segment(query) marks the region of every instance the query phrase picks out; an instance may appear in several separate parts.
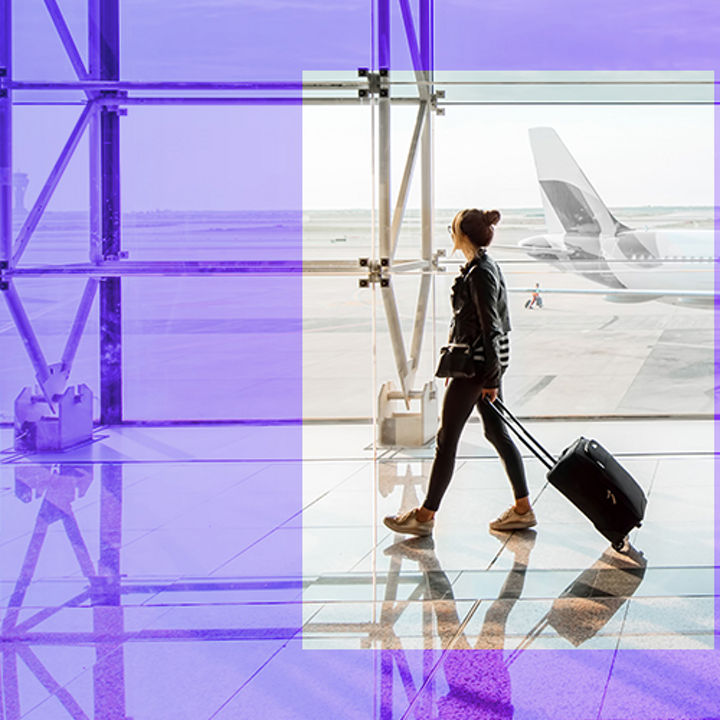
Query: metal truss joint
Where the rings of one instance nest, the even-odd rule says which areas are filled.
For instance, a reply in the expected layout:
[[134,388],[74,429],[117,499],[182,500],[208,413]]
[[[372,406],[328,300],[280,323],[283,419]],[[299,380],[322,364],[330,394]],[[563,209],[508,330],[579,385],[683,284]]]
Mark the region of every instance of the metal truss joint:
[[390,265],[390,258],[384,257],[379,260],[373,260],[369,258],[360,258],[359,263],[360,267],[368,268],[368,274],[367,278],[359,278],[359,287],[366,288],[373,284],[379,283],[381,287],[390,287],[390,277],[386,272]]
[[0,291],[5,291],[9,290],[10,285],[8,276],[9,266],[9,261],[3,259],[0,263]]
[[101,90],[99,94],[99,102],[102,106],[103,112],[112,112],[119,116],[127,116],[127,108],[121,107],[121,103],[128,98],[128,92],[120,90]]
[[431,95],[430,102],[432,110],[439,116],[445,116],[445,108],[439,108],[437,104],[438,100],[442,100],[446,98],[446,94],[444,90],[438,90]]
[[[130,255],[128,250],[122,250],[117,253],[108,253],[103,256],[103,262],[116,262],[120,260],[125,260],[129,259]],[[111,275],[106,277],[112,277]]]
[[446,249],[438,249],[432,256],[431,262],[431,266],[434,272],[445,272],[446,268],[441,265],[441,258],[446,257]]
[[366,68],[359,68],[358,73],[359,77],[363,77],[367,79],[368,83],[368,87],[359,89],[358,93],[358,97],[362,98],[366,98],[372,95],[377,95],[382,98],[390,98],[389,79],[389,70],[386,68],[382,68],[376,73],[371,72]]
[[103,260],[106,262],[115,262],[121,260],[125,260],[129,259],[130,255],[128,250],[121,250],[116,253],[109,253],[103,256]]

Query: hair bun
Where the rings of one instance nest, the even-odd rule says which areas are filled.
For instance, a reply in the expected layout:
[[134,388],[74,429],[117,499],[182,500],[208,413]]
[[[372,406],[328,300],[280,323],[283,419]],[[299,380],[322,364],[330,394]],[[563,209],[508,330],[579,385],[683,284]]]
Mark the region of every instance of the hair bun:
[[500,212],[496,210],[492,210],[484,212],[484,218],[485,222],[489,225],[494,225],[498,224],[501,218]]

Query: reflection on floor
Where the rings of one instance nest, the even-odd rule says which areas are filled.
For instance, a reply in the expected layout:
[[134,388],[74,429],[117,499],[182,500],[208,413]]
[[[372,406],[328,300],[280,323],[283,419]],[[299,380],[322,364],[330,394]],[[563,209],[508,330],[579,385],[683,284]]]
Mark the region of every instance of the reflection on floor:
[[[490,533],[486,524],[510,502],[509,486],[478,425],[467,427],[453,480],[431,538],[407,540],[384,529],[382,516],[414,505],[422,496],[433,450],[379,449],[374,458],[369,426],[325,426],[299,427],[219,427],[129,428],[99,431],[96,443],[61,455],[25,457],[6,451],[0,468],[1,514],[2,689],[0,717],[13,718],[339,718],[491,718],[614,719],[707,718],[720,716],[716,647],[713,425],[704,421],[537,423],[534,428],[555,452],[581,433],[601,440],[642,484],[650,500],[644,524],[632,534],[633,551],[620,555],[545,481],[541,465],[529,458],[526,464],[539,523],[534,531]],[[2,430],[2,447],[12,445],[8,430]]]

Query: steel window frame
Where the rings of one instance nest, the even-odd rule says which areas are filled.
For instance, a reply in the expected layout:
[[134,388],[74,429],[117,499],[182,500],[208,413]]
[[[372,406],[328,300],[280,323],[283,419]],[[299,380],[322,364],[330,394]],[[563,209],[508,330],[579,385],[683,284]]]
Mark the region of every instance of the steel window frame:
[[[432,116],[438,107],[433,92],[433,26],[434,0],[417,0],[420,27],[418,33],[409,0],[398,0],[417,87],[417,97],[390,97],[391,0],[377,0],[377,65],[385,92],[374,102],[351,96],[306,97],[308,91],[355,91],[369,87],[366,78],[353,81],[277,82],[249,81],[227,82],[129,82],[120,80],[119,35],[119,0],[88,0],[88,57],[84,62],[57,0],[42,0],[77,78],[74,82],[14,81],[12,73],[12,0],[0,0],[0,177],[0,286],[33,367],[39,384],[52,409],[52,397],[64,389],[96,294],[100,296],[100,422],[104,424],[122,423],[122,385],[121,278],[126,275],[165,275],[288,272],[288,268],[248,267],[209,262],[202,265],[170,262],[163,265],[123,262],[121,247],[119,117],[129,105],[306,105],[363,104],[377,114],[380,143],[378,188],[380,253],[391,272],[418,153],[421,157],[422,195],[422,272],[409,358],[406,351],[394,289],[389,282],[381,290],[398,375],[407,403],[419,360],[433,271],[432,258],[433,185],[432,170]],[[81,90],[86,97],[82,110],[17,237],[12,236],[12,122],[13,92],[31,91]],[[22,266],[21,260],[65,170],[86,130],[90,139],[89,192],[90,235],[88,264],[55,266]],[[88,278],[59,364],[49,365],[13,282],[16,277],[80,275]],[[396,201],[391,213],[391,105],[418,105],[418,112]],[[232,91],[237,96],[128,96],[129,90],[150,93]],[[303,268],[300,272],[329,273],[332,264]],[[352,268],[343,266],[342,271],[355,274]]]

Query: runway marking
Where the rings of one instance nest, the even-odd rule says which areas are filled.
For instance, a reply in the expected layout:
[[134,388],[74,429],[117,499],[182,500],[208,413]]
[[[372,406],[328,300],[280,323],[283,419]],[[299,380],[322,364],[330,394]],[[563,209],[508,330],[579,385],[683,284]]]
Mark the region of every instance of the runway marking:
[[539,393],[542,390],[550,384],[558,375],[545,375],[536,383],[522,396],[517,400],[517,404],[523,403]]
[[601,330],[605,329],[620,319],[618,315],[614,315],[611,319],[604,324],[597,329]]

